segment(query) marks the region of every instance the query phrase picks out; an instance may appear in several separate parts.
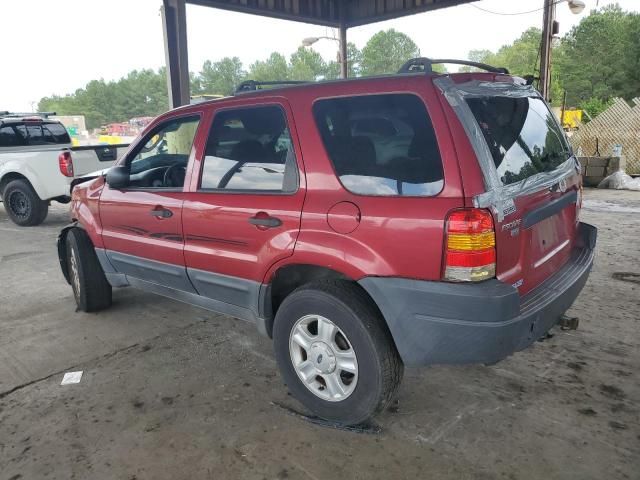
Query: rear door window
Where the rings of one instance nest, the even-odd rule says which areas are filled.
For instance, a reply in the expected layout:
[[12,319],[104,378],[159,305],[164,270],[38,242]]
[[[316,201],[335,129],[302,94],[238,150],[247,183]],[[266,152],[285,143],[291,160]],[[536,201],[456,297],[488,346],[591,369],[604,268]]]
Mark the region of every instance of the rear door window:
[[326,151],[343,186],[353,193],[364,195],[403,196],[433,196],[440,192],[444,185],[442,162],[432,123],[422,100],[413,94],[382,94],[319,100],[314,104],[313,111]]
[[529,97],[516,98],[499,96],[486,96],[488,97],[469,98],[467,102],[481,130],[491,152],[496,169],[503,185],[513,184],[539,173],[553,171],[570,157],[570,149],[563,132],[558,125],[552,113],[541,98]]
[[183,188],[189,158],[200,119],[198,115],[172,119],[155,127],[139,144],[129,156],[128,161],[130,172],[130,187],[137,188]]
[[68,133],[63,125],[59,123],[48,123],[34,122],[32,123],[26,123],[17,127],[18,131],[27,138],[28,145],[47,145],[66,144],[71,143]]
[[204,190],[231,190],[294,193],[298,188],[298,174],[296,160],[289,129],[287,125],[285,114],[281,107],[274,105],[221,111],[216,114],[209,135],[204,158],[200,188]]

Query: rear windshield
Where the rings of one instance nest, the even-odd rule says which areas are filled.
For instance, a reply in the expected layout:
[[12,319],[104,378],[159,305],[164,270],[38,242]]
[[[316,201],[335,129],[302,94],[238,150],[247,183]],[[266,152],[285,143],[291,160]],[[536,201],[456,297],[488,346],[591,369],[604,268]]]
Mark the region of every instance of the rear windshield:
[[567,160],[570,155],[570,150],[564,135],[552,114],[542,99],[531,97],[514,98],[498,96],[486,96],[488,97],[469,98],[467,102],[482,131],[493,158],[499,177],[504,185],[516,183],[538,173],[552,171]]
[[46,145],[67,144],[71,142],[70,138],[64,126],[59,123],[51,123],[31,122],[20,123],[16,122],[14,123],[7,123],[0,128],[0,145],[5,147],[14,146]]
[[313,111],[326,151],[341,182],[346,189],[354,193],[364,195],[401,196],[436,196],[443,188],[443,171],[441,158],[432,124],[423,102],[419,97],[411,94],[382,94],[319,100],[314,104]]

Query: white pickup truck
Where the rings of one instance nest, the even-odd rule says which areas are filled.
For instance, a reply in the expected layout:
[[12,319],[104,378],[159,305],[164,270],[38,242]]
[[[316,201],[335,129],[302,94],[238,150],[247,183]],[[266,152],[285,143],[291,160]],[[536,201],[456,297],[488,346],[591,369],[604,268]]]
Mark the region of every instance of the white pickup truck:
[[49,203],[53,200],[64,203],[70,201],[70,185],[74,179],[95,171],[109,168],[129,146],[125,145],[72,146],[70,138],[64,126],[58,121],[49,119],[47,114],[10,114],[6,112],[0,112],[0,198],[10,219],[19,226],[33,226],[42,223],[47,216]]

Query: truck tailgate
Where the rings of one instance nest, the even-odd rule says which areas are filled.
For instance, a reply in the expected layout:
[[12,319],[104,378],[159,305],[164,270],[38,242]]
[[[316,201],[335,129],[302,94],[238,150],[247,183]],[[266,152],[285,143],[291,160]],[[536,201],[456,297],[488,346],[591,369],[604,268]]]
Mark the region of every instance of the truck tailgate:
[[74,176],[77,177],[85,175],[89,173],[108,168],[113,165],[118,158],[128,149],[128,145],[96,145],[94,146],[79,146],[71,148],[74,171]]

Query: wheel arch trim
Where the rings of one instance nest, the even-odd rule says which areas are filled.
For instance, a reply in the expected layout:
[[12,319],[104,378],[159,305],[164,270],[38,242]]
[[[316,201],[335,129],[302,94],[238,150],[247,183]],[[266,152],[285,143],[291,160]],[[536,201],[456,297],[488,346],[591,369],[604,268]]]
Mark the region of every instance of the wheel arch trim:
[[67,261],[66,248],[66,243],[68,232],[73,228],[79,228],[84,230],[84,227],[77,221],[72,221],[72,222],[63,227],[59,234],[57,238],[57,249],[60,266],[63,275],[68,284],[71,284],[71,281],[68,269]]

